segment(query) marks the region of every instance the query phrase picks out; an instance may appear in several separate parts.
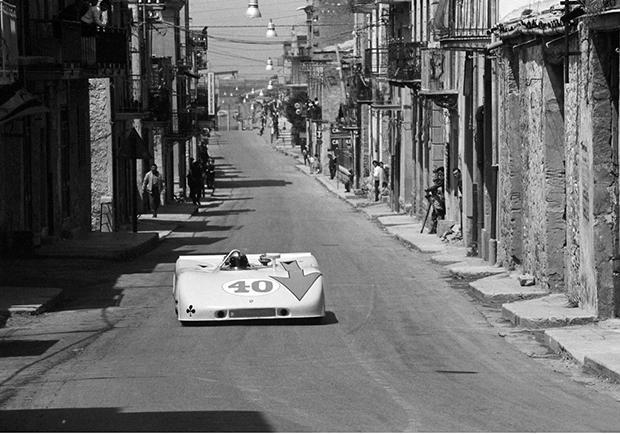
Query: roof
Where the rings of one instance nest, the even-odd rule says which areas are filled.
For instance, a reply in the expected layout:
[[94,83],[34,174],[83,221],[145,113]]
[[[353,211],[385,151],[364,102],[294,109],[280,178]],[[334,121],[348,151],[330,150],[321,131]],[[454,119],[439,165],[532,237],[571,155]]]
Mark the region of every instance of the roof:
[[533,2],[527,5],[514,10],[501,19],[499,23],[491,29],[502,39],[516,37],[525,34],[554,34],[564,30],[564,23],[561,19],[564,14],[564,7],[559,0],[545,0],[543,1]]

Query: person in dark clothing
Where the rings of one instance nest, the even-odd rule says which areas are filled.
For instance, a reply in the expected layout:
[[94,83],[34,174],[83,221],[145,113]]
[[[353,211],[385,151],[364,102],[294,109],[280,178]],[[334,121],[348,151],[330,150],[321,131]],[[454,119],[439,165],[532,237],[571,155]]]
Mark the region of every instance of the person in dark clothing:
[[206,179],[207,189],[212,189],[212,194],[214,193],[215,189],[215,162],[213,158],[211,158],[208,162],[206,166]]
[[438,221],[445,219],[445,208],[444,185],[444,170],[442,166],[433,171],[435,175],[433,181],[433,185],[425,190],[426,194],[426,198],[430,201],[432,208],[432,225],[429,233],[433,234],[437,233]]
[[329,160],[328,164],[330,173],[330,179],[334,179],[336,175],[338,164],[336,155],[329,154]]
[[190,158],[189,171],[187,176],[188,180],[188,184],[190,191],[190,198],[192,199],[192,203],[197,206],[200,206],[200,202],[202,190],[202,172],[199,163]]

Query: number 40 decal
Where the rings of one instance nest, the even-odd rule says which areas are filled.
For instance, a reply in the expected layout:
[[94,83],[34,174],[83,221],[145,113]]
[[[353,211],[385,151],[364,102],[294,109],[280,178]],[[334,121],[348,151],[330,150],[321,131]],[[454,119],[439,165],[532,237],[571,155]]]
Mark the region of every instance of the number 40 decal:
[[236,295],[243,296],[258,296],[267,294],[274,291],[279,288],[279,283],[269,279],[244,279],[224,283],[222,287],[226,292]]

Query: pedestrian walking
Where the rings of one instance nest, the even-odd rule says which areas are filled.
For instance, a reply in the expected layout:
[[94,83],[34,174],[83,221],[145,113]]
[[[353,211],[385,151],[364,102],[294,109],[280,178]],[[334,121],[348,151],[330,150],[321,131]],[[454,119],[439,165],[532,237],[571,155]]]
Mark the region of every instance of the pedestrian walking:
[[309,163],[308,151],[307,150],[305,146],[303,147],[302,148],[302,154],[304,162],[304,165],[308,165]]
[[142,185],[143,197],[147,196],[150,210],[154,218],[156,218],[158,209],[161,203],[160,195],[164,188],[164,183],[163,178],[158,169],[156,164],[153,164],[150,171],[145,174]]

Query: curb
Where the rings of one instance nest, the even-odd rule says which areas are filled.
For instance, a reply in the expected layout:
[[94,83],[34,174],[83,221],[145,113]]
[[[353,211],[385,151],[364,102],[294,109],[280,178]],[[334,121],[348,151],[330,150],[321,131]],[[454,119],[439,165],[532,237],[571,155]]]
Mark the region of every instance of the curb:
[[[36,315],[45,311],[51,306],[55,304],[62,294],[63,289],[51,287],[25,287],[12,286],[8,287],[0,287],[0,290],[3,295],[4,303],[0,308],[0,317],[7,318],[12,316],[25,314]],[[27,296],[22,295],[26,292]]]

